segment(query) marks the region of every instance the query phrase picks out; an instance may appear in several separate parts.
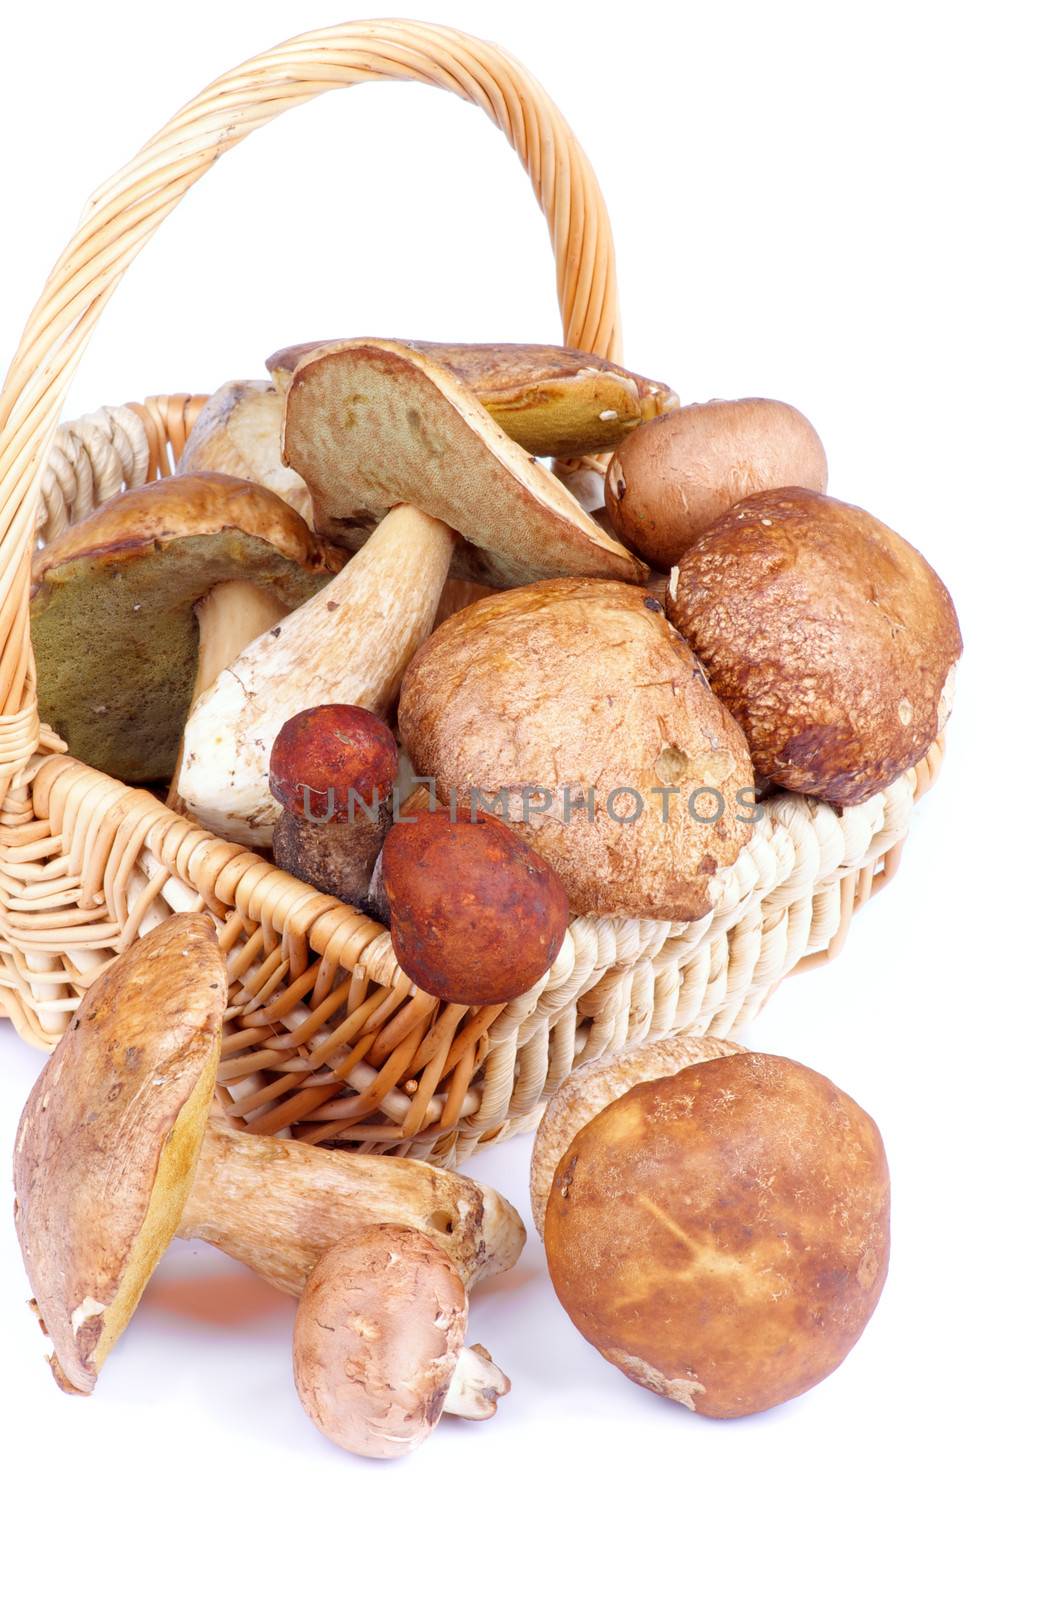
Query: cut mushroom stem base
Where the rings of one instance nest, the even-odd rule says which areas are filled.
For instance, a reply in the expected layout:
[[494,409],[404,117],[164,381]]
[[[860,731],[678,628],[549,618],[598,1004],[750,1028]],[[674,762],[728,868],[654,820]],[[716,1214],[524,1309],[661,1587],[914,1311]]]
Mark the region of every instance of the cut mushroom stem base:
[[457,1360],[456,1368],[443,1407],[444,1412],[469,1420],[488,1420],[496,1414],[498,1400],[510,1392],[511,1382],[480,1343],[463,1347]]

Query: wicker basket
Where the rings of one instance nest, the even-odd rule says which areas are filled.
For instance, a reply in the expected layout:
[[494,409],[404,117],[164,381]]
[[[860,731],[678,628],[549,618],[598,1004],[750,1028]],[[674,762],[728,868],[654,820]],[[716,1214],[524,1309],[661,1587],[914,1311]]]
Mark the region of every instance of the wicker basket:
[[533,991],[501,1009],[447,1006],[412,988],[396,965],[385,929],[286,875],[244,848],[218,841],[157,801],[77,762],[37,716],[28,616],[29,560],[35,537],[49,537],[115,492],[170,472],[202,398],[178,396],[102,410],[68,427],[57,424],[63,399],[96,320],[132,258],[186,191],[222,153],[272,117],[329,89],[379,79],[407,79],[443,87],[480,106],[511,141],[530,177],[553,238],[565,343],[618,359],[619,328],[611,231],[594,174],[565,122],[537,84],[501,50],[446,28],[392,21],[349,24],[295,39],[219,79],[168,124],[127,167],[95,194],[28,323],[0,400],[0,1002],[22,1036],[44,1047],[54,1043],[102,964],[172,911],[205,907],[217,918],[232,984],[221,1077],[226,1111],[244,1127],[458,1163],[478,1145],[533,1125],[544,1100],[573,1067],[628,1044],[704,1027],[721,1036],[752,1018],[785,974],[836,955],[856,908],[894,874],[913,803],[934,777],[942,747],[874,800],[839,814],[826,805],[788,794],[771,800],[749,846],[723,878],[714,914],[694,925],[584,916],[573,923],[555,965]]

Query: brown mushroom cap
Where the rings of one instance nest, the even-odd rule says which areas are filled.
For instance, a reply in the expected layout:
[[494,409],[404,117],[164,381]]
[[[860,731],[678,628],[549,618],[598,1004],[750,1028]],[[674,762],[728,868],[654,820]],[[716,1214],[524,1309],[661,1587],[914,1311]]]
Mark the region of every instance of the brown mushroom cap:
[[287,393],[283,447],[285,460],[306,480],[313,497],[315,527],[330,538],[358,544],[393,506],[405,503],[440,520],[469,542],[455,551],[453,571],[459,576],[491,585],[506,586],[566,573],[637,581],[642,564],[600,528],[554,476],[505,435],[474,394],[448,370],[412,348],[380,340],[358,340],[310,351],[297,366]]
[[467,1005],[498,1005],[528,991],[551,966],[560,949],[568,923],[567,897],[557,876],[530,845],[490,815],[461,808],[453,819],[447,811],[423,811],[399,818],[386,837],[381,859],[382,883],[389,903],[394,956],[415,985],[448,1002]]
[[468,1306],[465,1285],[449,1259],[428,1237],[408,1227],[368,1226],[326,1252],[310,1275],[298,1307],[294,1335],[294,1377],[302,1404],[318,1428],[336,1444],[359,1455],[389,1459],[409,1453],[425,1440],[441,1417],[466,1334]]
[[[350,821],[350,792],[370,806],[374,801],[387,802],[398,773],[398,749],[392,733],[383,720],[361,706],[326,704],[300,711],[283,725],[272,747],[269,774],[270,791],[283,807],[301,816],[344,823]],[[361,814],[354,801],[355,815]]]
[[827,485],[827,464],[822,443],[809,421],[793,407],[777,400],[750,398],[737,400],[717,400],[683,407],[638,429],[620,444],[609,466],[605,484],[606,506],[614,531],[656,569],[668,569],[730,506],[759,491],[795,485],[823,492]]
[[262,485],[278,495],[312,526],[312,502],[307,488],[299,476],[283,463],[280,453],[284,400],[273,385],[259,380],[235,380],[225,384],[205,403],[185,444],[177,471],[182,474],[196,474],[204,471],[219,472]]
[[883,1144],[873,1120],[826,1078],[781,1056],[735,1054],[633,1087],[581,1129],[557,1169],[546,1213],[545,1243],[550,1273],[560,1301],[584,1337],[634,1381],[707,1416],[734,1417],[766,1409],[800,1394],[833,1372],[857,1341],[878,1301],[887,1271],[889,1244],[889,1181]]
[[88,518],[48,544],[34,560],[31,620],[41,714],[83,762],[131,783],[169,779],[175,764],[195,679],[198,647],[195,606],[221,584],[245,580],[292,609],[318,591],[343,564],[344,554],[318,540],[290,507],[268,489],[216,473],[172,476],[115,496]]
[[[667,386],[642,377],[600,357],[565,347],[511,344],[449,344],[420,341],[397,341],[450,371],[473,392],[511,439],[532,455],[566,457],[610,449],[643,422],[675,407],[678,398]],[[278,351],[266,361],[278,389],[284,392],[299,361],[311,352],[342,341],[312,341]]]
[[508,793],[507,823],[552,865],[566,888],[572,912],[693,920],[710,910],[716,872],[732,862],[750,835],[752,772],[743,735],[712,692],[688,644],[668,625],[660,601],[631,585],[573,579],[544,582],[482,600],[451,618],[423,644],[405,674],[399,710],[401,736],[419,775],[436,777],[442,799],[469,806],[476,794],[499,804]]
[[175,915],[129,948],[96,980],[30,1094],[19,1125],[14,1162],[16,1230],[43,1327],[54,1344],[53,1371],[61,1387],[86,1393],[92,1391],[102,1364],[132,1315],[148,1281],[178,1225],[191,1186],[215,1082],[227,990],[225,968],[212,922],[203,914]]
[[671,576],[666,613],[697,651],[713,687],[745,732],[758,778],[839,804],[857,804],[883,789],[922,757],[943,726],[950,698],[950,677],[963,645],[948,590],[922,556],[897,534],[859,508],[807,490],[785,489],[752,496],[727,512],[683,558]]

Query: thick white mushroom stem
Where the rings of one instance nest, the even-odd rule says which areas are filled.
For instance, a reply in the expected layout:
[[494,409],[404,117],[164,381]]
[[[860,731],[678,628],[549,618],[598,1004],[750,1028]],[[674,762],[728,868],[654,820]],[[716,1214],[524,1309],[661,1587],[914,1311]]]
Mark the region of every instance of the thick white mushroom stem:
[[518,1214],[498,1193],[463,1176],[412,1160],[331,1151],[297,1141],[261,1137],[212,1123],[207,1128],[193,1184],[178,1230],[181,1237],[203,1239],[240,1261],[283,1291],[299,1297],[311,1271],[327,1250],[364,1225],[393,1224],[420,1230],[446,1254],[467,1286],[508,1269],[519,1258],[526,1234]]
[[[190,703],[193,707],[201,694],[213,685],[220,673],[232,664],[248,645],[283,619],[290,609],[276,595],[245,580],[232,580],[216,586],[196,607],[199,637],[197,668]],[[182,738],[166,804],[173,806],[178,800],[177,784],[184,757],[185,744]]]
[[457,538],[445,524],[409,506],[398,506],[384,518],[354,558],[314,597],[256,639],[220,672],[212,686],[198,697],[189,716],[177,786],[184,810],[212,832],[247,845],[268,845],[279,808],[268,787],[268,755],[282,725],[296,713],[314,705],[337,702],[361,706],[384,718],[395,702],[405,668],[431,630]]
[[480,1343],[463,1347],[457,1360],[456,1367],[443,1407],[443,1412],[471,1420],[488,1420],[496,1414],[498,1400],[510,1392],[511,1382]]

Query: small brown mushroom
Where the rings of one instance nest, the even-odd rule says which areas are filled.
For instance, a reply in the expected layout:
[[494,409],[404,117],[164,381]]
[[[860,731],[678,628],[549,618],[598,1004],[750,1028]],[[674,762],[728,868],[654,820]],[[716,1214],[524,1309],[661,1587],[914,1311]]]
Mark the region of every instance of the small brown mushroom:
[[883,1144],[873,1120],[825,1077],[783,1057],[738,1052],[632,1086],[580,1128],[555,1169],[545,1217],[544,1237],[549,1270],[558,1298],[582,1335],[631,1380],[704,1415],[731,1418],[767,1409],[800,1394],[832,1373],[855,1344],[877,1304],[886,1276],[889,1248],[889,1181]]
[[250,642],[323,587],[345,562],[344,553],[320,542],[290,507],[266,488],[213,472],[163,479],[117,496],[39,551],[33,567],[31,621],[41,712],[80,760],[131,783],[170,779],[177,764],[182,732],[191,703]]
[[177,471],[182,474],[210,471],[224,473],[262,485],[277,494],[312,526],[312,501],[305,483],[281,459],[283,398],[272,384],[254,380],[227,382],[207,401],[186,441]]
[[806,489],[789,488],[753,495],[732,508],[686,553],[671,574],[666,613],[698,653],[713,689],[745,732],[758,780],[847,806],[869,799],[921,759],[946,722],[962,640],[952,600],[937,574],[911,545],[863,510]]
[[715,696],[690,648],[667,622],[661,600],[630,584],[560,578],[483,599],[450,619],[427,640],[405,673],[399,709],[400,736],[419,775],[434,777],[444,803],[493,809],[552,866],[566,889],[572,912],[692,921],[710,911],[717,872],[732,863],[749,837],[754,804],[753,777],[745,739]]
[[282,726],[271,751],[269,789],[283,809],[273,831],[273,853],[276,864],[305,882],[352,905],[363,905],[390,820],[392,795],[398,772],[398,750],[391,731],[380,719],[360,706],[322,705],[298,713]]
[[463,807],[452,818],[447,811],[423,811],[400,817],[387,836],[381,859],[382,886],[389,906],[391,936],[398,963],[417,986],[447,1002],[466,1005],[497,1005],[524,994],[549,970],[560,949],[568,924],[567,896],[555,873],[528,844],[493,816]]
[[495,1415],[498,1399],[509,1392],[510,1383],[482,1346],[465,1344],[469,1302],[464,1282],[447,1256],[427,1236],[411,1228],[383,1225],[362,1229],[324,1254],[311,1273],[299,1305],[294,1334],[294,1377],[302,1404],[317,1427],[337,1445],[361,1456],[390,1459],[410,1453],[427,1439],[445,1413],[483,1421]]
[[324,1251],[367,1223],[393,1223],[420,1229],[444,1251],[467,1284],[513,1265],[525,1236],[519,1217],[502,1197],[464,1177],[399,1158],[348,1155],[299,1142],[260,1137],[208,1122],[228,988],[213,922],[202,913],[172,916],[118,957],[94,983],[31,1093],[21,1118],[15,1152],[16,1229],[43,1328],[54,1343],[53,1371],[62,1388],[90,1393],[106,1357],[127,1323],[173,1234],[208,1240],[286,1292],[298,1295]]
[[753,398],[689,405],[654,420],[625,439],[613,455],[605,479],[606,508],[614,531],[656,569],[668,569],[730,506],[759,491],[797,485],[822,492],[827,486],[827,465],[822,443],[809,421],[792,406],[773,400]]
[[[400,341],[454,374],[476,397],[512,440],[533,456],[568,457],[612,449],[635,427],[677,406],[677,397],[669,388],[588,353],[562,347],[510,344],[443,344],[420,341]],[[285,391],[297,365],[306,355],[339,341],[318,341],[293,346],[275,353],[267,363],[278,389]]]

